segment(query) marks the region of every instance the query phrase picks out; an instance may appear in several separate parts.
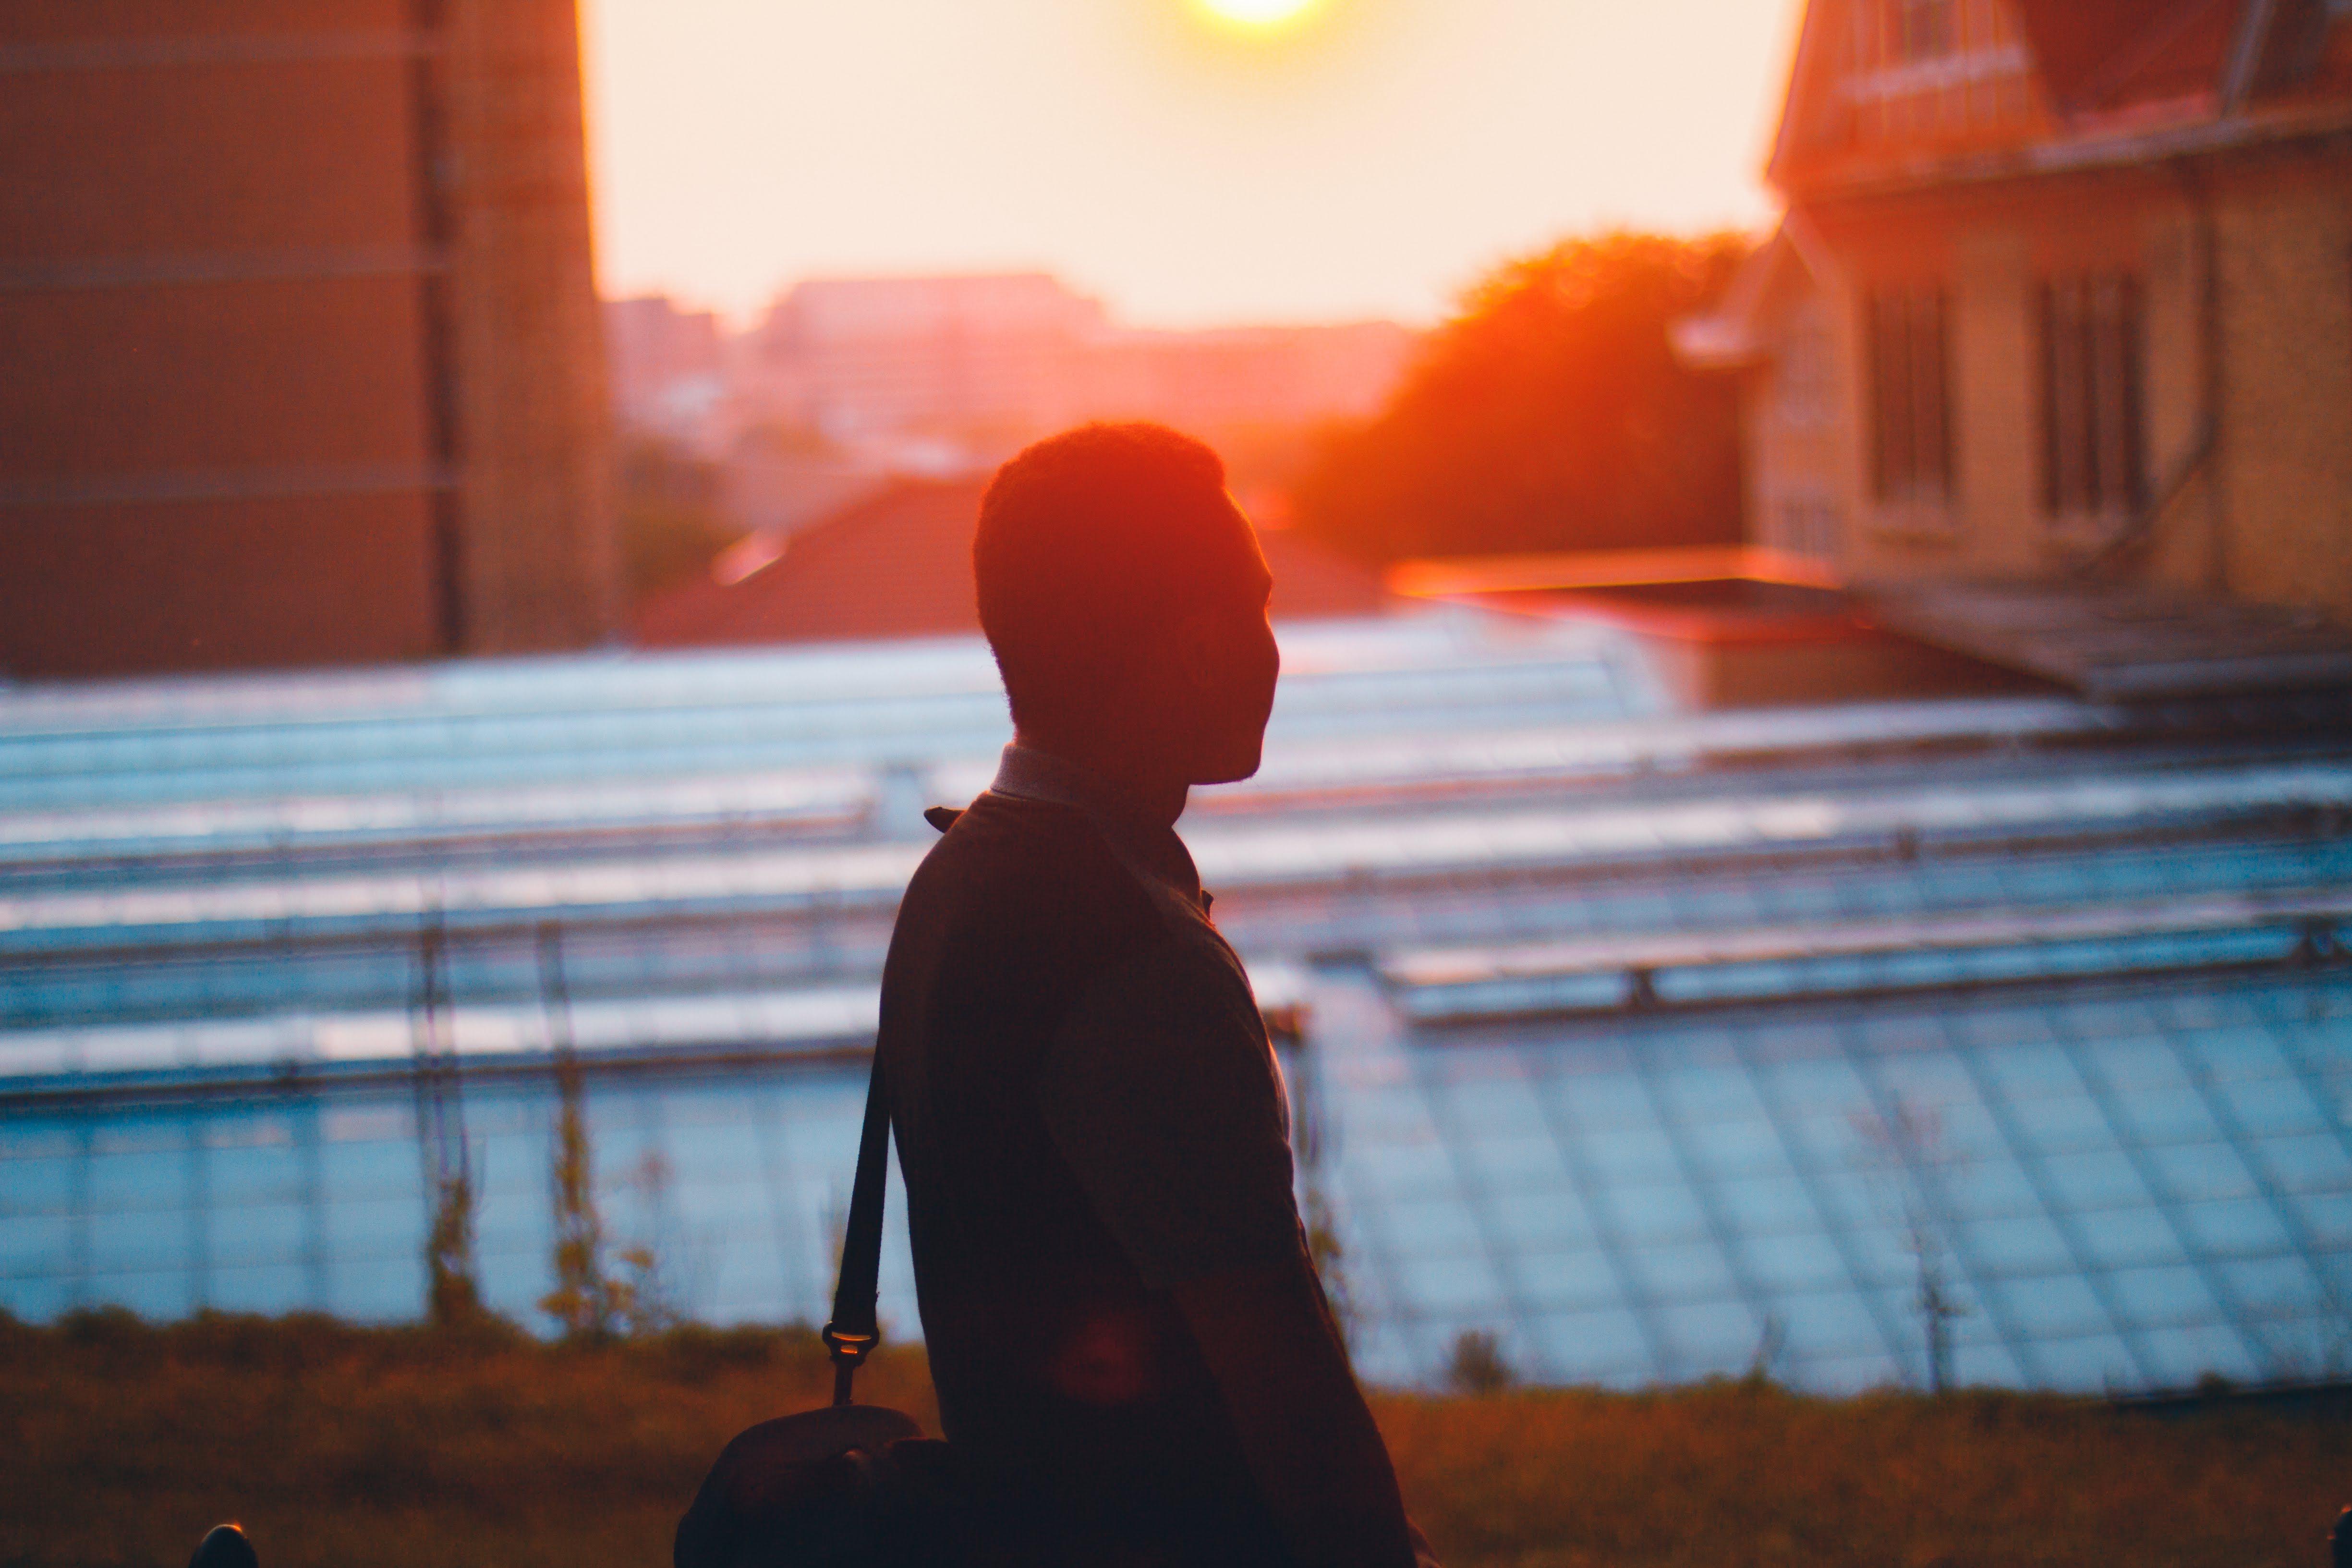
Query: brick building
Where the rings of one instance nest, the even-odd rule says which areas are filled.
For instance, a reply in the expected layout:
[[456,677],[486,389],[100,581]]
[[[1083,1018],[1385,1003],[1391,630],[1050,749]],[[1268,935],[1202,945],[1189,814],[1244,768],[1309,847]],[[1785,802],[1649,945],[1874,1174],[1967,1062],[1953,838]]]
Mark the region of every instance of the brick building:
[[13,0],[0,13],[0,673],[26,675],[359,661],[578,647],[610,636],[615,613],[604,370],[591,263],[574,0]]
[[1853,583],[2125,581],[2152,592],[2316,610],[2352,620],[2352,8],[2338,0],[1811,0],[1769,169],[1788,212],[1716,316],[1683,324],[1677,343],[1688,358],[1742,373],[1752,540],[1822,562]]

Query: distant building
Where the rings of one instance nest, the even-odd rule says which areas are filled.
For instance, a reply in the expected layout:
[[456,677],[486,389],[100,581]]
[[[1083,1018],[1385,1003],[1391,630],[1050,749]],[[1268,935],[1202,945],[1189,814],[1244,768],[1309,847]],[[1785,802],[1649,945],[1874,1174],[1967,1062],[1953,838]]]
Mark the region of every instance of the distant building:
[[[2352,614],[2352,8],[2327,0],[1812,0],[1768,172],[1789,203],[1785,219],[1715,316],[1684,325],[1677,341],[1688,358],[1744,374],[1750,538],[1864,584],[2124,579],[2144,592]],[[2031,609],[2041,633],[2064,616],[2046,595]],[[1949,625],[2008,613],[1979,597]]]
[[1247,423],[1291,423],[1373,411],[1403,368],[1414,338],[1391,322],[1174,331],[1115,328],[1099,301],[1075,292],[1046,273],[959,277],[809,279],[793,287],[746,338],[735,374],[737,416],[810,430],[838,445],[882,447],[938,468],[991,461],[1034,437],[1092,417],[1154,418],[1194,429]]
[[660,434],[698,445],[708,445],[726,397],[726,341],[715,312],[679,310],[668,297],[655,295],[609,301],[603,308],[613,408],[623,426]]
[[996,276],[808,279],[780,299],[745,344],[740,389],[746,408],[843,443],[912,434],[967,434],[992,427],[1025,432],[1050,425],[1064,408],[1072,358],[1105,325],[1103,307],[1042,273]]
[[1087,416],[1142,416],[1197,428],[1368,416],[1378,410],[1404,369],[1416,340],[1413,333],[1394,322],[1376,321],[1294,327],[1247,327],[1191,331],[1126,331],[1089,343],[1076,366],[1070,412]]
[[13,5],[0,11],[0,341],[8,346],[0,397],[0,669],[17,675],[345,662],[582,647],[609,636],[616,612],[604,366],[590,257],[574,0],[292,0],[265,6]]
[[[624,424],[719,455],[723,508],[731,523],[761,536],[760,550],[903,479],[956,480],[986,470],[1032,439],[1092,418],[1154,419],[1211,437],[1245,427],[1279,427],[1374,412],[1402,372],[1416,338],[1389,321],[1149,331],[1113,326],[1102,303],[1041,272],[992,275],[808,279],[783,293],[759,325],[731,341],[703,337],[705,321],[656,298],[608,305],[615,344],[616,410]],[[723,395],[712,397],[700,375],[714,356],[723,366]]]

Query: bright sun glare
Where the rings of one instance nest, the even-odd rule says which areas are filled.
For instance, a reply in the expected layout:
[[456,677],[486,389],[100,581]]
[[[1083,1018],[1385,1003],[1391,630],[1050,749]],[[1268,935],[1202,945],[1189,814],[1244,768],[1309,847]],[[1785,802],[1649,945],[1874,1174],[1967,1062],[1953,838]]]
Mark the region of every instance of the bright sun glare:
[[1205,9],[1220,18],[1246,26],[1270,27],[1296,19],[1312,7],[1317,0],[1201,0]]

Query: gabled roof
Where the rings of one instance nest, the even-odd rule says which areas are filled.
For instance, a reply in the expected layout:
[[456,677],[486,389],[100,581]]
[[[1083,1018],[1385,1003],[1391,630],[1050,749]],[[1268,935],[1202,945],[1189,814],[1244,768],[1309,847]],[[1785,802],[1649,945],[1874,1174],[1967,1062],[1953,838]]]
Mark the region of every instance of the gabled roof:
[[1834,0],[1806,0],[1791,68],[1765,172],[1768,181],[1782,189],[1801,155],[1810,116],[1817,114],[1832,84],[1837,45],[1830,37],[1834,16],[1843,7]]
[[2029,174],[2036,169],[2194,151],[2335,124],[2352,105],[2352,23],[2331,0],[1993,0],[1986,6],[1954,3],[1943,45],[1922,49],[1895,41],[1902,0],[1810,0],[1768,173],[1777,186],[1801,196],[1831,187],[1932,183],[1946,177]]
[[2062,112],[2077,113],[2131,102],[2215,91],[2221,80],[2246,0],[2018,0],[2017,8],[2044,87]]
[[968,633],[979,627],[969,564],[973,522],[985,481],[904,479],[792,535],[781,555],[732,584],[702,578],[654,598],[638,617],[636,641],[645,647],[683,647],[876,639]]
[[[976,633],[980,628],[971,580],[971,542],[985,479],[940,480],[906,479],[790,536],[780,554],[731,584],[702,578],[655,597],[636,619],[638,646],[674,647],[877,639]],[[1286,531],[1265,531],[1259,540],[1276,581],[1273,610],[1277,619],[1377,615],[1391,603],[1374,572]]]
[[1706,370],[1738,370],[1759,363],[1770,353],[1772,325],[1776,313],[1791,299],[1808,294],[1834,277],[1834,264],[1827,248],[1801,211],[1790,210],[1769,239],[1747,257],[1716,309],[1705,314],[1683,318],[1671,324],[1669,336],[1675,354],[1685,365]]
[[2055,103],[2070,114],[2092,113],[2151,101],[2210,93],[2222,113],[2309,85],[2326,54],[2332,16],[2326,0],[2014,0],[2042,78]]

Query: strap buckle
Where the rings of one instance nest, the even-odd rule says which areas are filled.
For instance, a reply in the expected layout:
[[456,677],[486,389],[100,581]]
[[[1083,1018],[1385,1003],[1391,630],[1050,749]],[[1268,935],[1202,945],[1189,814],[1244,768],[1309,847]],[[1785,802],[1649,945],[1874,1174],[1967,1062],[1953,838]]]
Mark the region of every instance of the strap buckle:
[[843,1406],[852,1404],[852,1379],[855,1373],[879,1343],[879,1329],[867,1332],[840,1330],[829,1321],[821,1331],[821,1338],[830,1352],[835,1367],[835,1405]]
[[821,1331],[821,1339],[835,1361],[858,1364],[867,1358],[879,1343],[879,1331],[863,1333],[838,1329],[829,1321]]

